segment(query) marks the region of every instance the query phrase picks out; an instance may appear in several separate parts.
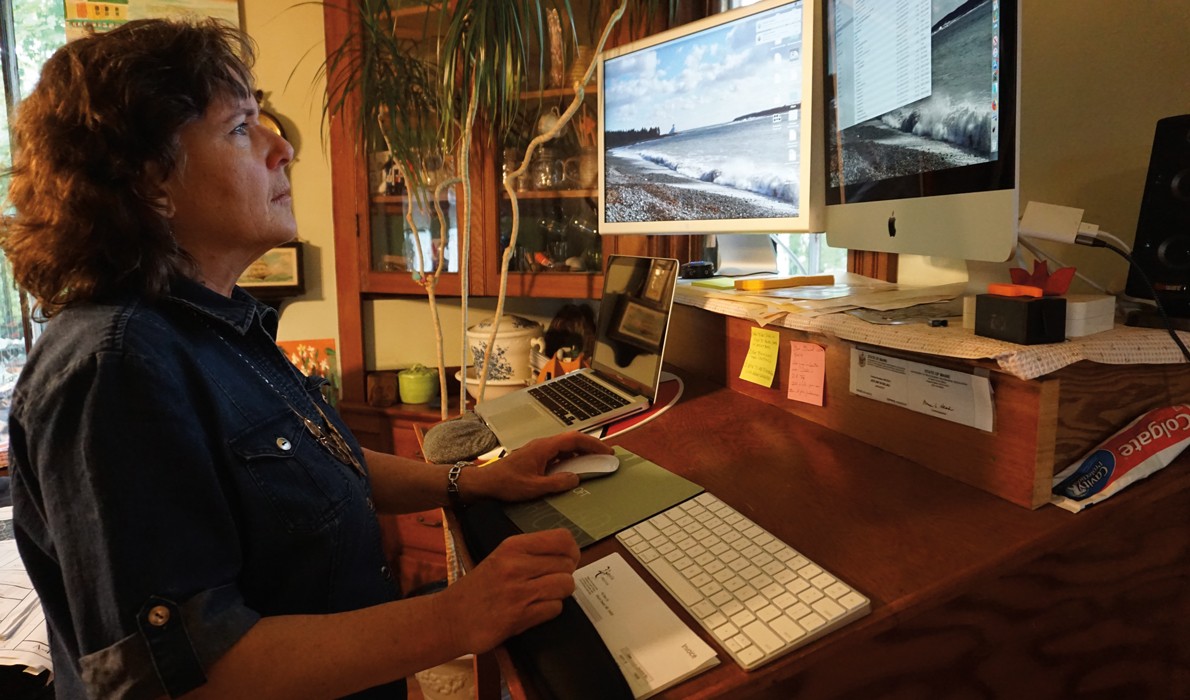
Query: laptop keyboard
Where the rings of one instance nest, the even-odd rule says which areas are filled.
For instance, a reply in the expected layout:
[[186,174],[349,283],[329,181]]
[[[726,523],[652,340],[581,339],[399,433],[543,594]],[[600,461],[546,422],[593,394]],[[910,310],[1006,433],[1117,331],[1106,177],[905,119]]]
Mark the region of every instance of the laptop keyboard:
[[568,425],[597,416],[628,404],[628,400],[606,388],[583,373],[567,374],[558,380],[529,388],[529,393],[544,406]]

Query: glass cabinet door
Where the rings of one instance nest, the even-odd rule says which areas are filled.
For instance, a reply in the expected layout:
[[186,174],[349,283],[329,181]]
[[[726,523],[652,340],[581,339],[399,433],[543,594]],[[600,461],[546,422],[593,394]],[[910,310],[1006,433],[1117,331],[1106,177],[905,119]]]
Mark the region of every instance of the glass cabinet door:
[[[371,198],[371,252],[370,269],[375,272],[406,273],[415,278],[435,271],[441,260],[443,274],[459,272],[459,222],[454,191],[446,193],[436,204],[443,214],[439,219],[434,202],[429,199],[418,200],[406,194],[376,195]],[[442,236],[444,226],[447,234]]]
[[[510,279],[510,288],[518,281],[533,294],[567,296],[591,296],[601,283],[592,277],[602,274],[604,243],[598,232],[597,161],[595,122],[595,98],[593,84],[586,92],[584,103],[556,137],[536,149],[524,173],[511,181],[519,213],[519,226],[515,249],[510,264],[510,271],[523,277],[516,281]],[[517,126],[505,140],[498,156],[499,248],[502,254],[510,245],[512,222],[512,201],[504,185],[520,166],[531,138],[548,130],[572,102],[574,89],[561,88],[524,94]]]

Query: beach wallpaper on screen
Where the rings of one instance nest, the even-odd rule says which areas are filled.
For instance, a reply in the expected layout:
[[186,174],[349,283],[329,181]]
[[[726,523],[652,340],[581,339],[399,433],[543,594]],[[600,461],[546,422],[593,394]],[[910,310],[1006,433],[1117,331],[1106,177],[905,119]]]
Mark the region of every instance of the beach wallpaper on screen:
[[[873,70],[857,64],[865,57],[885,64],[897,58],[876,51],[877,39],[893,31],[866,14],[857,22],[857,9],[869,3],[856,0],[837,2],[835,21],[836,52],[828,58],[827,71],[839,79],[826,85],[838,84],[839,92],[828,105],[842,131],[828,128],[829,184],[834,187],[864,183],[993,161],[998,157],[998,96],[999,70],[997,46],[998,11],[993,0],[936,0],[932,3],[920,3],[929,20],[930,69],[923,97],[872,116],[863,108],[860,70]],[[890,11],[889,22],[904,18]]]
[[604,66],[604,110],[605,218],[610,222],[674,221],[795,217],[799,209],[802,7],[797,1],[607,60]]

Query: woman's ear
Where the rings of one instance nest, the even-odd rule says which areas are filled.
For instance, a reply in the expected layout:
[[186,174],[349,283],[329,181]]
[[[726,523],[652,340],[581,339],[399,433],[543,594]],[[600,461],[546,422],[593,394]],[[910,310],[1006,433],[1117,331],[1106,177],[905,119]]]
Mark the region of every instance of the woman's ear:
[[162,191],[161,195],[153,200],[153,206],[161,215],[167,219],[172,219],[176,211],[176,207],[174,205],[171,197],[166,193]]
[[170,181],[163,176],[161,167],[157,164],[151,162],[146,165],[145,170],[146,180],[149,191],[148,199],[152,207],[166,219],[171,219],[176,211],[170,191]]

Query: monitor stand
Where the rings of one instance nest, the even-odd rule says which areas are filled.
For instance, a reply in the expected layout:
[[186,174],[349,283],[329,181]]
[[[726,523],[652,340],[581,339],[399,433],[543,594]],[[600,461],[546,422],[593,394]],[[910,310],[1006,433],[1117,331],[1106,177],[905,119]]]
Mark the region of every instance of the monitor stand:
[[989,284],[1008,284],[1012,282],[1009,269],[1016,264],[1015,260],[1000,262],[992,262],[968,260],[966,262],[968,277],[967,284],[963,296],[973,296],[977,294],[986,294]]
[[716,276],[727,276],[731,277],[778,272],[776,252],[776,248],[768,234],[720,234],[714,236],[717,262],[715,272]]

